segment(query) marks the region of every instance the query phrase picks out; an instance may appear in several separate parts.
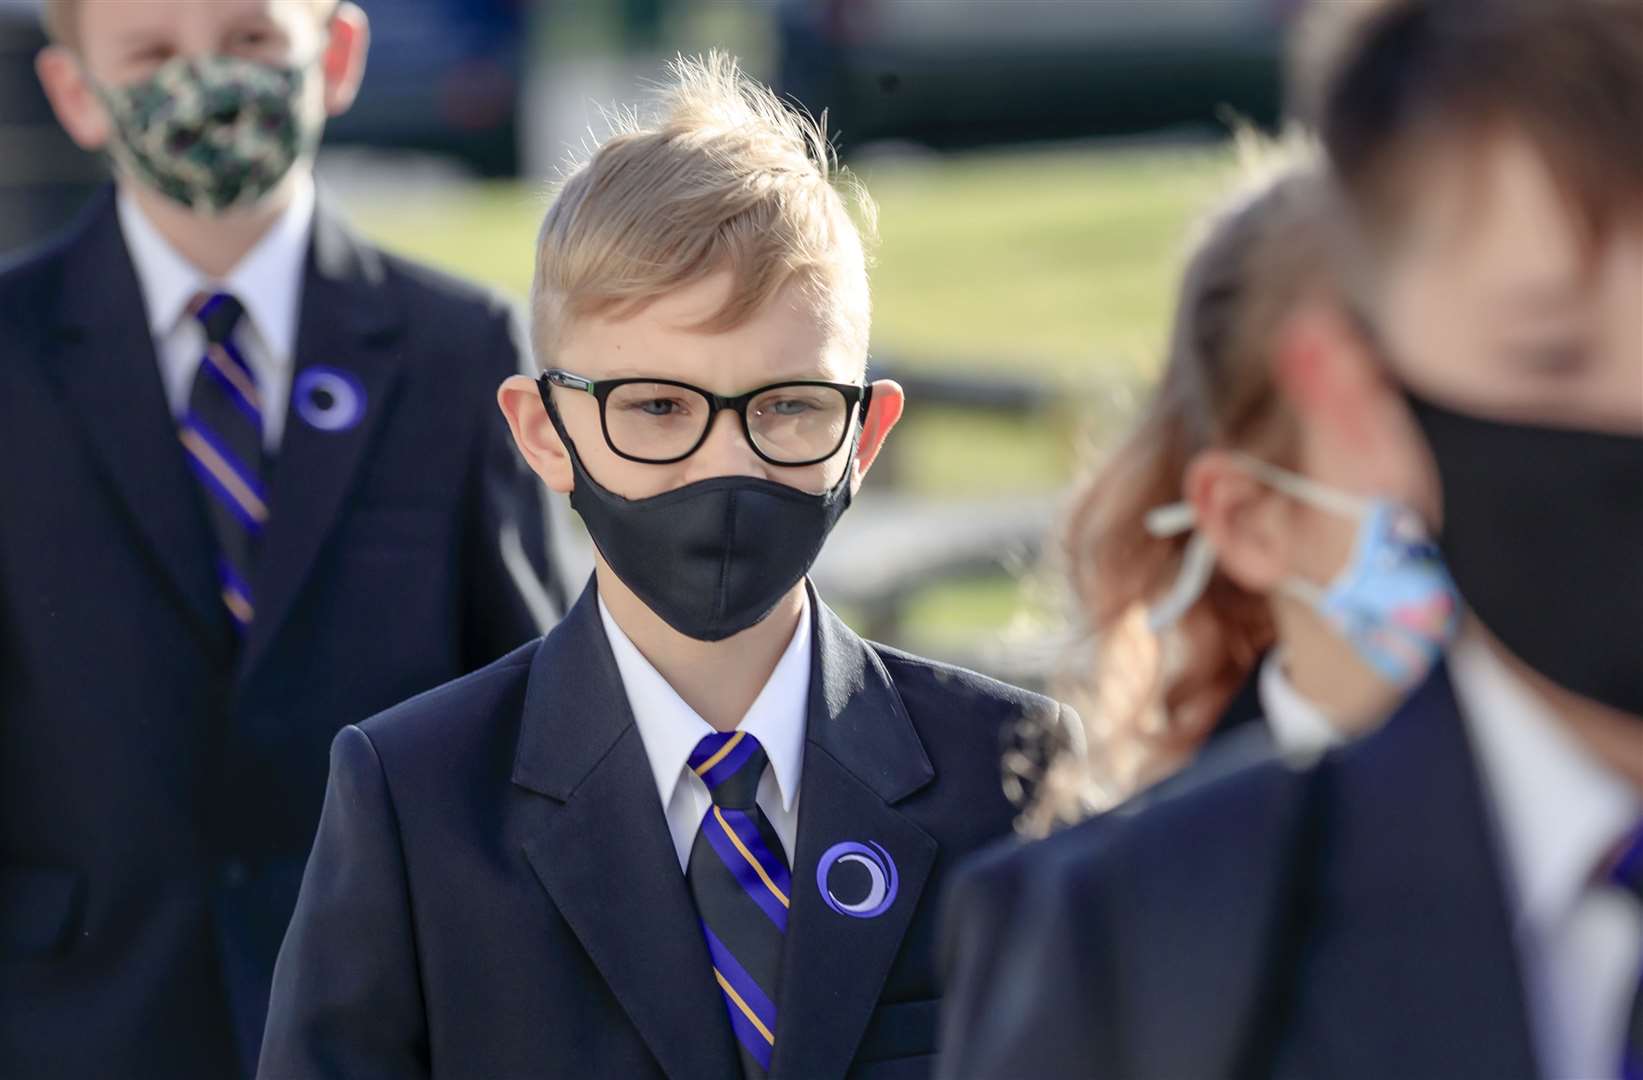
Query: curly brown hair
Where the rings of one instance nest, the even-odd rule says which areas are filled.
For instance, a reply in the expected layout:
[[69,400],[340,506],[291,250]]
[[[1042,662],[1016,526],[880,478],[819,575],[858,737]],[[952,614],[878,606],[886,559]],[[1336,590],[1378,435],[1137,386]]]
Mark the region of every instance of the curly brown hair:
[[1336,295],[1329,222],[1330,189],[1311,145],[1294,140],[1250,154],[1255,174],[1209,217],[1194,245],[1180,284],[1167,358],[1160,384],[1134,424],[1101,463],[1076,482],[1060,534],[1059,548],[1086,633],[1082,674],[1060,690],[1085,717],[1087,756],[1051,764],[1037,784],[1037,802],[1023,818],[1029,832],[1109,806],[1178,765],[1199,747],[1232,697],[1276,638],[1268,601],[1216,571],[1202,597],[1162,638],[1148,630],[1145,610],[1171,586],[1180,570],[1187,537],[1158,538],[1145,528],[1148,511],[1181,500],[1183,478],[1194,455],[1210,447],[1235,447],[1280,464],[1292,463],[1297,452],[1297,428],[1274,384],[1271,361],[1286,320],[1311,298]]

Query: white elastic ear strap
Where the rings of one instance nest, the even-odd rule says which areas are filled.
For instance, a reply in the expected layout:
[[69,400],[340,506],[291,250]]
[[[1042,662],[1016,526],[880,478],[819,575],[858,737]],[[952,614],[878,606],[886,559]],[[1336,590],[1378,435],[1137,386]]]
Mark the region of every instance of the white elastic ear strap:
[[1304,476],[1243,453],[1234,453],[1233,456],[1240,466],[1274,489],[1292,496],[1319,508],[1356,518],[1362,517],[1368,512],[1369,500],[1338,491]]
[[1195,533],[1188,542],[1184,553],[1182,566],[1176,581],[1164,598],[1148,610],[1148,628],[1155,634],[1161,633],[1176,623],[1199,599],[1212,576],[1216,559],[1215,551],[1203,534]]

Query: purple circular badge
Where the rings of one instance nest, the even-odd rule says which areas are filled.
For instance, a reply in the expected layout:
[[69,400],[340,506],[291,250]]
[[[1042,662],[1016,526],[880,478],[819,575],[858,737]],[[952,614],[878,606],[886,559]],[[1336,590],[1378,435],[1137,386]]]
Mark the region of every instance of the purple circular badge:
[[309,366],[298,374],[293,389],[293,405],[299,416],[312,427],[327,432],[341,432],[356,426],[365,413],[366,399],[364,386],[356,376],[341,369],[324,366]]
[[[899,876],[895,864],[886,850],[878,844],[846,841],[835,844],[826,851],[818,863],[816,879],[818,888],[828,906],[841,915],[864,919],[875,918],[888,910],[898,894]],[[866,871],[870,881],[864,896],[841,899],[830,887],[829,880],[834,868],[843,864],[857,864]]]

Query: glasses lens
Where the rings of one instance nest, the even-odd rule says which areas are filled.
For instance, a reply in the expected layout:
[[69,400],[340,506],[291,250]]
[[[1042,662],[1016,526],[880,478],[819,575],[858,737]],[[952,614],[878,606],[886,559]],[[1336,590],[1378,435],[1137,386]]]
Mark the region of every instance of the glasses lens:
[[709,400],[693,390],[662,383],[627,383],[610,392],[605,407],[605,424],[611,444],[622,454],[647,461],[668,461],[689,453],[700,439],[708,423],[710,412]]
[[772,460],[784,463],[809,463],[830,457],[843,444],[848,427],[850,404],[844,393],[836,388],[825,386],[788,385],[773,387],[762,393],[749,404],[747,416],[749,431],[758,449]]

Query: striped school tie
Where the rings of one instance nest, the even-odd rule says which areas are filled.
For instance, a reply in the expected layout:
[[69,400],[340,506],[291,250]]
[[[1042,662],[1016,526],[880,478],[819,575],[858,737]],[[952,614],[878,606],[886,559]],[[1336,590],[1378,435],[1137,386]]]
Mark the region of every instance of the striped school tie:
[[[1607,869],[1608,880],[1643,900],[1643,825],[1622,840],[1617,848]],[[1643,985],[1640,985],[1631,1002],[1625,1034],[1625,1042],[1621,1050],[1619,1075],[1622,1080],[1643,1080]]]
[[250,367],[230,338],[243,313],[243,306],[229,293],[197,294],[187,310],[203,327],[208,344],[193,381],[188,410],[179,422],[179,437],[205,493],[209,514],[218,544],[218,572],[222,599],[242,633],[253,620],[255,601],[249,584],[257,543],[269,517],[264,481],[263,430],[260,394]]
[[688,760],[689,767],[706,783],[714,803],[703,819],[690,855],[686,877],[699,914],[713,967],[739,1048],[743,1074],[750,1080],[765,1077],[770,1064],[777,1022],[775,1003],[779,989],[781,960],[792,882],[781,843],[754,798],[768,758],[754,737],[739,731],[703,737]]

